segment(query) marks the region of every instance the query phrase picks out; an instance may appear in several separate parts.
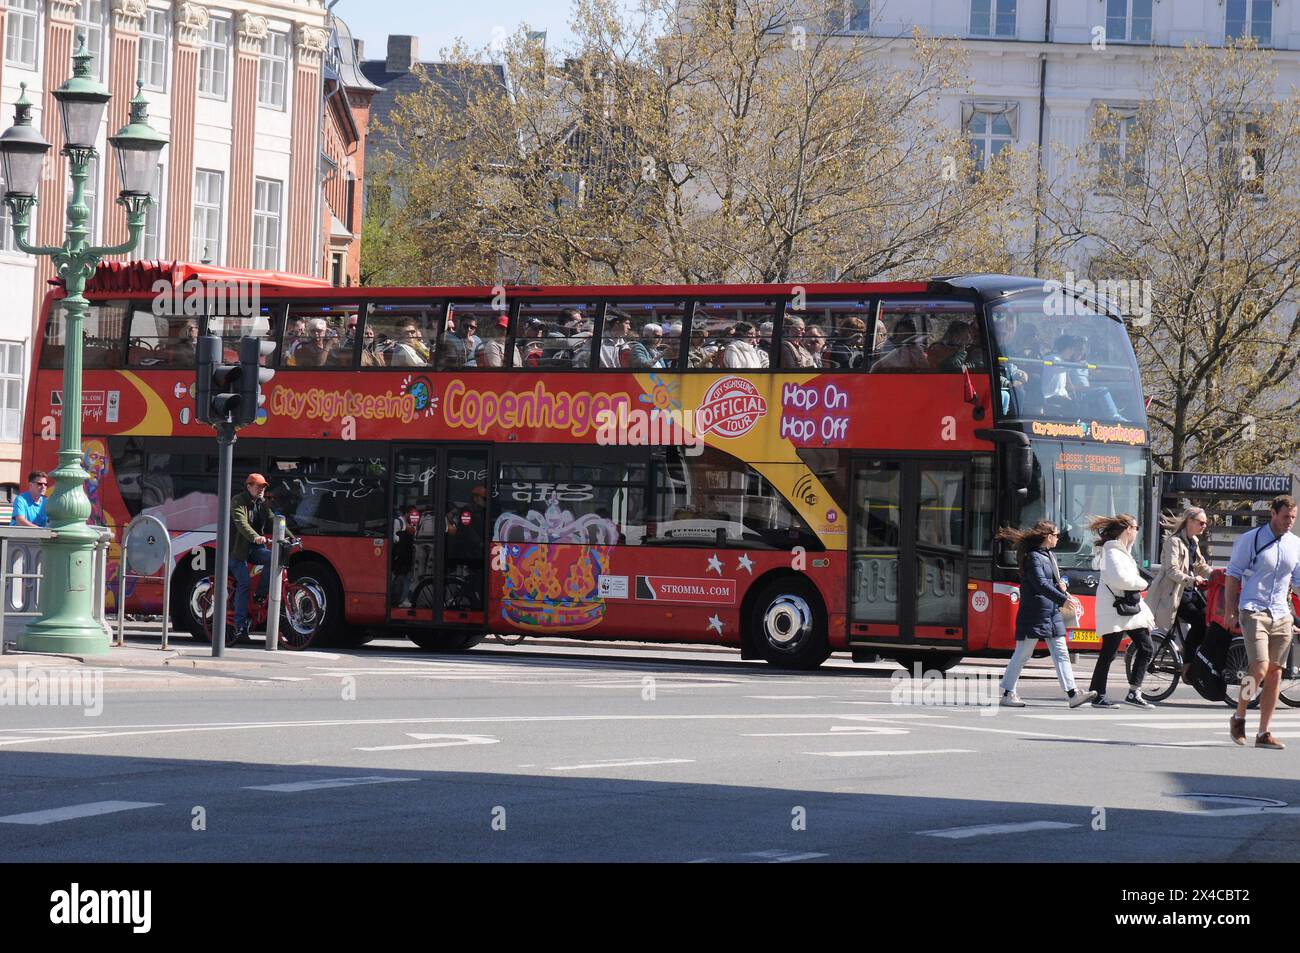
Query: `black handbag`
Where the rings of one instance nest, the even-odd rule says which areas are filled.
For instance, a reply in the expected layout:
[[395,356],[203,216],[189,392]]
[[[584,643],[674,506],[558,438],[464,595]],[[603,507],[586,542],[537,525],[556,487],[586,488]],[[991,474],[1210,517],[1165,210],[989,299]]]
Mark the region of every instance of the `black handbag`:
[[1179,616],[1189,620],[1193,618],[1203,618],[1207,608],[1206,596],[1199,590],[1189,585],[1183,592],[1180,601]]
[[1113,589],[1107,586],[1108,590],[1114,598],[1114,609],[1120,616],[1135,616],[1141,613],[1141,599],[1139,590],[1126,591],[1121,595],[1116,595]]

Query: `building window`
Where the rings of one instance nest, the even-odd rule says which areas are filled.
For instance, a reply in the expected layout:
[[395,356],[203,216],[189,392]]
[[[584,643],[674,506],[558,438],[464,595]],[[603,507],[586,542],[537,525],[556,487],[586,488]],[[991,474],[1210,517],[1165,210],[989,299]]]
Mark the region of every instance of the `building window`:
[[222,172],[198,169],[195,175],[191,261],[218,264],[222,263],[222,210],[224,177]]
[[1260,46],[1271,46],[1271,41],[1273,0],[1226,0],[1225,27],[1225,38],[1229,41],[1253,36]]
[[230,21],[214,18],[209,20],[207,31],[201,43],[198,84],[200,95],[210,98],[226,99]]
[[258,105],[281,110],[285,109],[289,45],[288,34],[271,31],[264,39],[259,64]]
[[344,218],[344,223],[349,232],[355,232],[356,177],[350,172],[346,175],[346,182]]
[[346,263],[346,253],[333,253],[331,256],[331,274],[330,276],[331,284],[337,287],[345,287],[348,283],[348,279]]
[[23,382],[24,378],[24,345],[20,342],[0,342],[0,385],[3,401],[0,405],[0,440],[8,442],[17,442],[21,440]]
[[1109,41],[1116,41],[1140,43],[1150,43],[1152,38],[1152,0],[1107,0],[1107,15],[1105,31],[1105,38]]
[[1014,37],[1016,33],[1016,0],[971,0],[970,35],[984,37]]
[[157,91],[164,91],[166,83],[169,20],[168,11],[150,8],[146,12],[145,18],[139,41],[138,64],[139,76],[146,88]]
[[37,69],[38,40],[40,29],[40,16],[41,0],[9,0],[5,23],[6,33],[5,59],[8,64],[32,70]]
[[148,208],[142,236],[135,255],[141,259],[156,259],[161,257],[161,223],[163,216],[163,167],[160,163],[157,167],[152,194],[154,198]]
[[1219,136],[1219,155],[1224,173],[1230,177],[1236,177],[1241,181],[1243,192],[1262,196],[1265,190],[1266,165],[1265,132],[1263,125],[1257,121],[1238,119],[1226,121]]
[[[97,244],[98,238],[98,226],[99,220],[98,193],[99,160],[97,156],[91,160],[87,171],[87,175],[84,187],[84,201],[89,211],[86,226],[88,230],[87,241]],[[72,193],[71,179],[65,194],[67,201],[71,199]]]
[[1144,157],[1137,134],[1139,127],[1136,109],[1108,109],[1103,127],[1100,131],[1100,158],[1102,179],[1105,185],[1121,185],[1132,188],[1143,181]]
[[280,269],[280,234],[282,199],[282,182],[258,177],[255,182],[255,202],[253,224],[252,266],[257,269],[276,270]]
[[1018,108],[1017,104],[999,103],[969,103],[963,105],[964,120],[963,125],[970,143],[972,161],[976,172],[983,172],[991,159],[995,157],[1017,138]]
[[847,32],[867,32],[870,28],[870,0],[839,0],[843,10],[841,21],[835,25],[837,30]]
[[[95,75],[102,80],[105,73],[104,38],[105,34],[104,25],[104,0],[81,0],[81,4],[76,14],[74,32],[77,37],[84,37],[85,45],[94,58],[92,62]],[[74,41],[74,50],[78,44]]]

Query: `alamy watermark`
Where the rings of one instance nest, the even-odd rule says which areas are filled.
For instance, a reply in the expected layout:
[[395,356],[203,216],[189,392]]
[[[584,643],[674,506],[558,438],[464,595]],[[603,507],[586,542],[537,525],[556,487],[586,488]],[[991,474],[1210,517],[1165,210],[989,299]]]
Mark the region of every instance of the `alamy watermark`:
[[103,712],[103,671],[38,667],[32,667],[22,663],[15,669],[0,670],[0,707],[62,707],[81,708],[85,717],[98,717]]
[[[1091,298],[1102,304],[1108,304],[1118,310],[1121,315],[1131,318],[1134,326],[1143,326],[1150,322],[1153,305],[1153,286],[1151,280],[1121,279],[1103,279],[1095,281],[1084,278],[1076,278],[1073,272],[1066,272],[1065,281],[1044,280],[1043,290],[1048,296],[1043,303],[1046,314],[1056,316],[1090,315],[1095,310],[1086,302]],[[1076,295],[1086,300],[1080,303]],[[1074,293],[1062,294],[1063,289]]]
[[212,315],[251,317],[260,314],[260,282],[252,280],[200,280],[196,276],[179,283],[164,279],[156,280],[151,289],[154,294],[152,310],[155,315],[191,316]]
[[891,676],[891,704],[899,705],[944,707],[959,706],[979,707],[981,716],[997,714],[1001,695],[999,677],[993,672],[957,673],[945,673],[935,670],[925,670],[919,662],[914,664],[910,672],[895,671]]

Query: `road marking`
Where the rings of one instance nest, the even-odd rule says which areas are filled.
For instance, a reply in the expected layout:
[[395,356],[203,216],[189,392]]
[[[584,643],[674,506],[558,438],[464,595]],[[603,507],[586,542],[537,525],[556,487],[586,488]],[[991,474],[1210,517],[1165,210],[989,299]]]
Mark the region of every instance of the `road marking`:
[[31,825],[40,825],[131,810],[161,806],[160,802],[100,801],[88,803],[0,817],[0,823]]
[[452,735],[412,733],[406,735],[423,743],[365,747],[358,747],[353,750],[360,751],[389,751],[434,748],[473,745],[487,745],[499,743],[499,739],[491,736],[477,735]]
[[879,726],[862,725],[858,726],[833,726],[829,731],[819,732],[784,732],[750,733],[742,734],[741,737],[844,737],[848,734],[855,735],[897,735],[910,733],[910,729],[887,726]]
[[293,682],[310,681],[311,679],[307,677],[277,676],[269,676],[268,680],[284,682]]
[[620,760],[551,767],[550,770],[563,771],[625,767],[673,764],[694,763],[694,759],[639,759],[637,760]]
[[804,752],[804,754],[831,757],[863,757],[886,756],[922,755],[939,754],[978,753],[972,749],[934,749],[928,750],[913,749],[909,750],[868,750],[844,751]]
[[[1221,714],[1203,713],[1172,713],[1150,712],[1137,717],[1130,711],[1121,711],[1115,710],[1110,712],[1038,713],[1020,713],[1019,717],[1048,720],[1091,721],[1111,721],[1118,722],[1125,718],[1140,717],[1143,723],[1182,722],[1198,721],[1215,723],[1226,720]],[[1223,712],[1228,713],[1226,707]]]
[[828,854],[811,852],[807,853],[798,853],[782,850],[767,850],[765,851],[749,852],[744,856],[760,857],[771,863],[788,863],[821,858],[829,856]]
[[382,776],[360,776],[362,777],[326,779],[257,786],[246,786],[244,790],[256,790],[286,793],[295,793],[333,788],[397,782],[411,782],[419,779],[413,778]]
[[[98,726],[94,730],[74,729],[8,729],[11,735],[24,735],[15,741],[0,741],[0,747],[77,740],[201,732],[388,725],[411,725],[573,723],[612,721],[766,721],[811,720],[824,721],[902,719],[943,719],[942,715],[850,715],[841,711],[832,713],[780,713],[630,714],[449,716],[378,719],[338,719],[268,722],[222,722],[216,723]],[[53,730],[72,732],[52,736],[47,733]],[[32,737],[26,736],[30,731],[43,733]]]
[[827,697],[819,695],[745,695],[744,698],[760,700],[815,700]]
[[981,836],[989,836],[1043,830],[1056,830],[1080,827],[1080,824],[1051,821],[1033,821],[1020,823],[982,825],[915,832],[920,835],[954,839],[962,839]]

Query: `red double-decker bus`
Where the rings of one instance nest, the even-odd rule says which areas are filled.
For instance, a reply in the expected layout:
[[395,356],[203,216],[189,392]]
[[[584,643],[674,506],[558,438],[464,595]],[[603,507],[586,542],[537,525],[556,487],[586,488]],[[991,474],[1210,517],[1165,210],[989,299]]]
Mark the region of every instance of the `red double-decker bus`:
[[[268,475],[272,503],[306,544],[289,570],[323,596],[322,641],[395,629],[429,650],[459,651],[488,633],[728,645],[786,668],[812,668],[836,651],[945,669],[962,657],[1010,652],[1017,594],[1014,558],[994,544],[995,527],[1050,517],[1063,529],[1057,557],[1086,610],[1072,646],[1096,645],[1090,622],[1095,582],[1085,521],[1094,514],[1144,511],[1150,468],[1146,420],[1134,355],[1121,319],[1085,296],[1021,277],[970,276],[892,283],[716,286],[334,288],[291,276],[174,264],[102,265],[89,290],[82,422],[93,521],[119,530],[137,513],[153,513],[168,525],[179,553],[172,583],[174,622],[202,637],[201,609],[216,526],[216,446],[210,429],[194,421],[194,337],[219,334],[232,358],[244,334],[275,342],[265,410],[236,443],[236,482],[253,470]],[[51,468],[56,456],[64,330],[57,288],[49,296],[30,386],[25,466]],[[162,612],[160,587],[128,579],[127,612]]]

